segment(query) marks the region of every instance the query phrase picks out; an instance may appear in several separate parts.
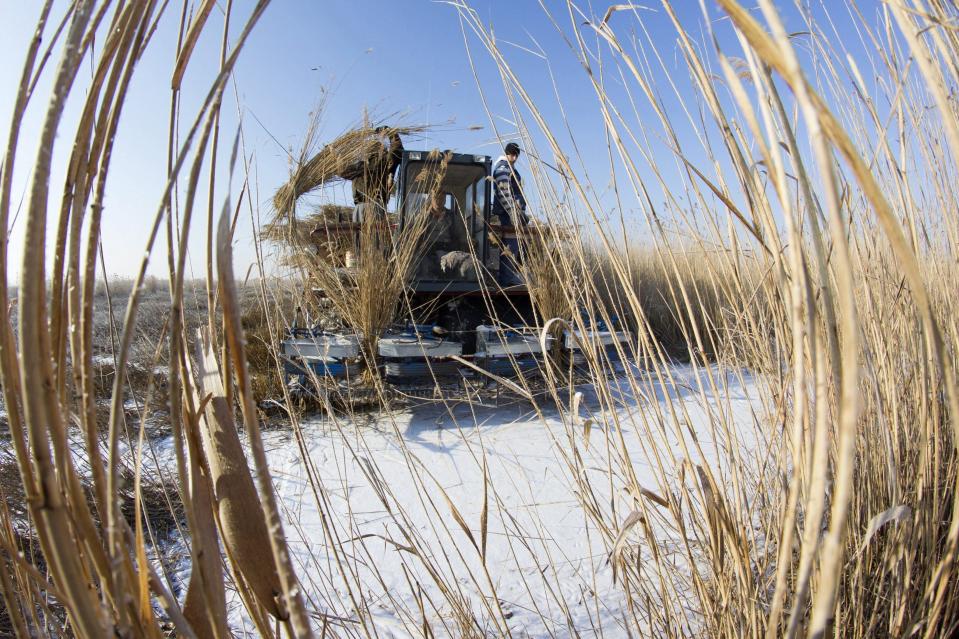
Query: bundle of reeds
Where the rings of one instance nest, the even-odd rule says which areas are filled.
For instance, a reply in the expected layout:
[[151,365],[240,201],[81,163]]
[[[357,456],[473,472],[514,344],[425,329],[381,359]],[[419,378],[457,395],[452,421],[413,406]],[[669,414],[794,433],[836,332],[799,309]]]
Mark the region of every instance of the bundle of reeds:
[[298,199],[303,195],[339,179],[343,179],[343,175],[363,171],[362,166],[370,160],[386,154],[387,150],[383,144],[383,139],[395,135],[405,136],[427,130],[426,126],[387,127],[383,125],[365,125],[345,132],[324,146],[321,150],[308,160],[298,163],[292,170],[289,180],[276,191],[273,198],[274,208],[278,217],[290,216],[294,215],[295,205]]
[[279,249],[279,264],[289,267],[309,278],[319,261],[327,262],[339,266],[344,266],[346,254],[352,247],[353,240],[350,234],[336,231],[352,223],[353,207],[327,203],[319,206],[311,214],[304,216],[290,216],[277,218],[262,227],[260,238],[273,244]]

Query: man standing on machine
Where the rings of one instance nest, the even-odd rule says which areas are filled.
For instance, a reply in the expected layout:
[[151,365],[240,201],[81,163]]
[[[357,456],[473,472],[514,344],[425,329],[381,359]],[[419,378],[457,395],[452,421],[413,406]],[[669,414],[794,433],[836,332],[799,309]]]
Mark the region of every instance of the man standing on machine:
[[494,182],[494,197],[492,209],[492,216],[499,219],[500,224],[504,226],[525,226],[528,222],[526,211],[527,204],[522,188],[522,179],[515,166],[521,151],[519,146],[514,142],[509,142],[504,149],[504,155],[497,160],[493,168],[492,175]]

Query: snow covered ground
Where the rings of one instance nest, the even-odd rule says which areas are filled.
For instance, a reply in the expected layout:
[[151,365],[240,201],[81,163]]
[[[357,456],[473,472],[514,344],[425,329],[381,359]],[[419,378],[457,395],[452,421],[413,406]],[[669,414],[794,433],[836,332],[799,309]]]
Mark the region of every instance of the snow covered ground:
[[[438,636],[470,634],[492,636],[628,636],[623,626],[627,595],[614,581],[609,554],[621,524],[636,505],[629,486],[639,485],[662,495],[683,460],[717,462],[725,453],[724,437],[711,430],[722,414],[749,438],[764,414],[758,381],[743,372],[680,366],[667,369],[671,379],[640,371],[632,387],[624,383],[612,399],[602,402],[590,387],[581,388],[576,420],[550,402],[536,411],[528,402],[491,406],[432,404],[377,417],[368,423],[335,423],[326,417],[304,422],[297,431],[272,431],[264,435],[274,479],[286,514],[285,529],[317,628],[327,623],[340,634],[363,634],[362,624],[372,624],[378,637],[422,636],[424,618]],[[253,636],[238,601],[231,603],[234,627]]]

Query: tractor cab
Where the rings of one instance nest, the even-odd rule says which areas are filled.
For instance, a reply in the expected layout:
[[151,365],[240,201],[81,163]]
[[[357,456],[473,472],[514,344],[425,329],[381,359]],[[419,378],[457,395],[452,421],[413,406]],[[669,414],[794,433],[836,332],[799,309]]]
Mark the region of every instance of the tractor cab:
[[414,226],[423,254],[411,282],[414,293],[467,293],[481,290],[484,270],[495,278],[498,271],[498,262],[491,253],[489,231],[491,161],[489,156],[446,152],[407,151],[403,154],[397,177],[397,205],[399,233]]

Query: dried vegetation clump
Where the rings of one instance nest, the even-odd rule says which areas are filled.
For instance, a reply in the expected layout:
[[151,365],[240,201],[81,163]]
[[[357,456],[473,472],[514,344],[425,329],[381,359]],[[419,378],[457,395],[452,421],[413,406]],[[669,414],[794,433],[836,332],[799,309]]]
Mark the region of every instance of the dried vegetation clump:
[[315,131],[313,126],[306,137],[303,151],[292,170],[289,180],[277,190],[273,198],[273,207],[278,217],[291,217],[295,215],[296,204],[300,197],[334,181],[342,180],[344,174],[355,172],[358,165],[363,165],[370,158],[386,152],[382,139],[395,135],[406,136],[426,130],[426,126],[414,126],[392,127],[381,125],[364,124],[343,133],[328,143],[318,152],[308,159],[306,157]]
[[330,232],[337,228],[352,224],[352,207],[334,204],[321,204],[310,215],[296,216],[279,216],[262,228],[261,239],[272,243],[280,248],[280,261],[283,266],[289,267],[308,277],[319,261],[332,264],[338,267],[345,266],[347,251],[352,250],[353,240],[351,234]]
[[242,311],[241,322],[246,338],[246,351],[253,393],[258,404],[268,400],[282,399],[284,395],[282,364],[278,356],[277,345],[285,329],[295,323],[298,311],[302,319],[304,313],[314,317],[316,312],[311,312],[316,305],[310,286],[300,288],[300,282],[293,278],[281,281],[258,282],[246,289],[242,299]]

